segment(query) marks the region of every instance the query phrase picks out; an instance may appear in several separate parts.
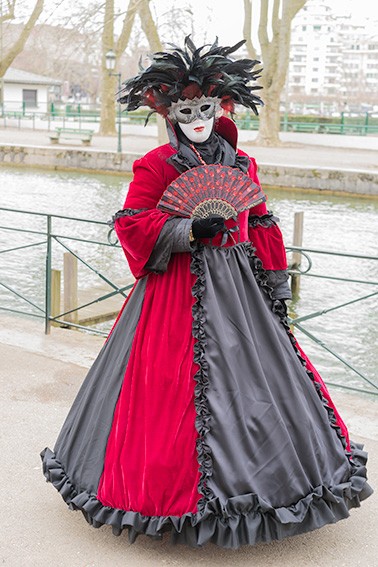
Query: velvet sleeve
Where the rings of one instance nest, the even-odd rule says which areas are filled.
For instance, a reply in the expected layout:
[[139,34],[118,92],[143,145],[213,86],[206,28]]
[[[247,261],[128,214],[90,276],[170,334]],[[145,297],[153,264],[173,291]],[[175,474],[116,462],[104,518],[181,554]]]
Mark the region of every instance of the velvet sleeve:
[[155,208],[166,187],[167,182],[163,165],[156,157],[148,155],[136,161],[133,167],[134,178],[130,185],[123,209],[114,216],[114,226],[120,243],[124,251],[132,273],[137,278],[145,277],[149,272],[164,272],[167,268],[171,253],[190,251],[189,234],[191,222],[186,219],[177,219]]
[[[281,231],[278,225],[279,219],[269,212],[265,202],[256,206],[249,211],[248,226],[248,235],[251,242],[256,250],[256,254],[262,262],[264,268],[267,272],[269,283],[273,289],[273,294],[276,299],[291,299],[291,292],[288,284],[287,261],[286,254]],[[257,166],[254,159],[250,158],[251,163],[248,173],[255,183],[260,185],[257,173]]]

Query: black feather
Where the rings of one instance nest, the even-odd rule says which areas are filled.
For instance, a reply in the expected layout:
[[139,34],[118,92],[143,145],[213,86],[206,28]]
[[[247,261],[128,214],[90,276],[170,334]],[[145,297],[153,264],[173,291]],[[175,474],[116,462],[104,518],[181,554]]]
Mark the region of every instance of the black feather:
[[197,85],[198,94],[232,101],[252,109],[254,113],[258,114],[257,106],[263,105],[262,100],[252,92],[263,87],[253,84],[260,77],[261,69],[254,69],[260,62],[256,60],[244,59],[236,60],[228,57],[245,43],[245,39],[232,46],[223,47],[218,45],[218,37],[212,45],[207,44],[197,48],[191,38],[186,36],[183,49],[171,44],[171,50],[166,52],[158,52],[153,55],[150,65],[146,68],[140,67],[140,73],[124,83],[118,100],[126,106],[126,110],[130,111],[135,110],[143,105],[151,106],[152,112],[158,112],[166,115],[171,104],[181,98],[185,98],[184,89],[192,84]]

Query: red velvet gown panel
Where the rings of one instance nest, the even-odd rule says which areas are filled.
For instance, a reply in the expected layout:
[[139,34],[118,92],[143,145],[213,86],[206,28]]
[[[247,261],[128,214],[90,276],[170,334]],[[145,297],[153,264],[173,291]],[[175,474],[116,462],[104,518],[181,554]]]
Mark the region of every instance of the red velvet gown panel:
[[192,312],[193,298],[191,292],[193,280],[190,271],[190,254],[183,253],[174,255],[166,273],[161,275],[151,274],[148,279],[143,306],[123,384],[115,412],[105,457],[104,469],[100,482],[97,497],[104,505],[124,510],[137,511],[146,516],[177,516],[196,511],[199,498],[198,488],[199,476],[196,446],[197,435],[195,424],[194,388],[195,384],[193,377],[197,369],[193,361]]

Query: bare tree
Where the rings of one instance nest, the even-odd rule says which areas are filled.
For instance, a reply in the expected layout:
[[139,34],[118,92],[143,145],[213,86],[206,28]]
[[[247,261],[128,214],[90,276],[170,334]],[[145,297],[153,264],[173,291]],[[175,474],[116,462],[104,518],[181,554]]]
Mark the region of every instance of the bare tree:
[[114,34],[114,23],[115,17],[114,4],[114,0],[105,0],[105,6],[104,21],[102,35],[102,64],[101,75],[102,79],[101,84],[101,110],[100,133],[104,135],[111,135],[115,134],[115,94],[117,90],[115,77],[110,75],[106,67],[106,53],[110,50],[114,51],[116,58],[116,64],[115,69],[118,73],[120,58],[128,44],[140,0],[130,0],[124,19],[121,33],[116,41]]
[[[102,78],[101,101],[101,114],[100,133],[106,135],[110,135],[115,133],[115,100],[116,84],[113,78],[106,69],[105,62],[106,53],[110,50],[114,50],[116,57],[116,71],[119,67],[120,59],[128,44],[137,13],[141,23],[142,29],[147,39],[151,51],[161,51],[163,47],[159,35],[155,22],[150,9],[150,0],[130,0],[125,16],[121,33],[117,41],[115,41],[114,34],[114,0],[106,0],[105,5],[105,14],[102,41]],[[159,142],[163,143],[167,138],[165,126],[159,116],[158,119],[158,134]]]
[[[292,21],[297,13],[305,4],[307,0],[273,0],[273,7],[269,14],[269,0],[260,0],[260,11],[258,27],[258,36],[264,70],[260,83],[263,87],[262,96],[266,106],[261,110],[259,131],[257,141],[260,145],[271,146],[279,144],[280,116],[279,110],[281,93],[284,89],[289,62],[291,31]],[[245,14],[244,25],[244,36],[247,41],[247,47],[250,58],[256,58],[256,50],[253,44],[252,35],[252,0],[244,0],[244,10]]]
[[[32,12],[22,29],[21,33],[17,39],[5,52],[0,61],[0,77],[3,77],[5,73],[16,57],[23,49],[28,38],[42,12],[44,4],[44,0],[37,0],[35,4]],[[15,18],[15,12],[16,0],[7,0],[7,10],[2,14],[3,20],[7,19],[10,20]]]
[[[151,13],[150,6],[150,0],[141,0],[139,3],[139,14],[141,21],[142,28],[148,41],[151,52],[163,51],[163,48],[156,25]],[[168,141],[168,138],[165,123],[161,116],[157,115],[158,139],[159,144],[162,144]]]

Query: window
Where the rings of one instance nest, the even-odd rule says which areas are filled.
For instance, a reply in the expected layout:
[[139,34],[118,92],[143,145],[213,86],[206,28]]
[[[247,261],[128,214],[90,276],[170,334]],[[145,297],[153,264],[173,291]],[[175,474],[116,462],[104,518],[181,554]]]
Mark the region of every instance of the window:
[[27,107],[37,107],[37,90],[35,89],[23,89],[22,92],[22,96],[23,104]]
[[314,25],[313,28],[314,31],[320,31],[321,29],[321,25]]

